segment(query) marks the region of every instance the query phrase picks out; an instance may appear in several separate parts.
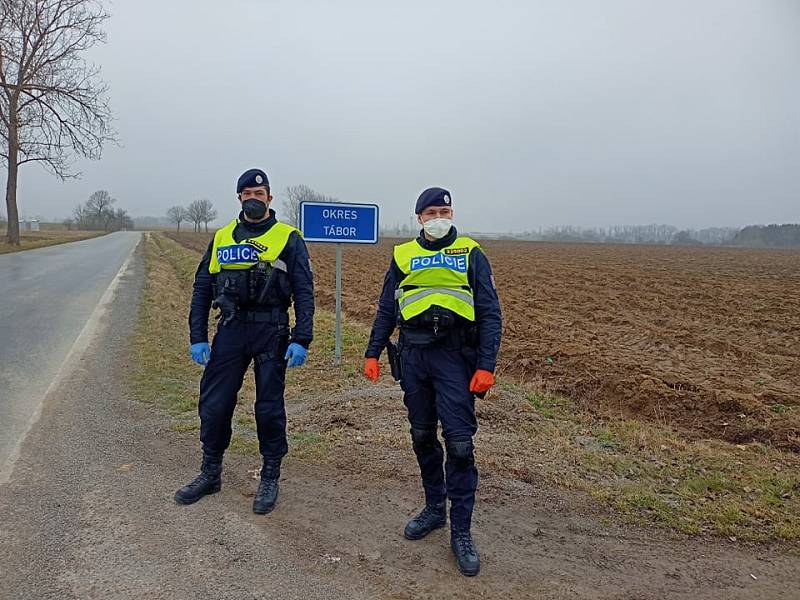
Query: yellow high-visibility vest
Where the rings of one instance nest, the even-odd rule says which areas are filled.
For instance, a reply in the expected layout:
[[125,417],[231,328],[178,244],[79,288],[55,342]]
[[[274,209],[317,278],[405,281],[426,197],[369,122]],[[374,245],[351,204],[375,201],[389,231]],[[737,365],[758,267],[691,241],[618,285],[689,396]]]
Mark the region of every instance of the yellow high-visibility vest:
[[468,281],[469,256],[472,250],[481,246],[471,238],[460,236],[449,246],[440,250],[428,250],[422,247],[416,239],[394,247],[394,261],[405,276],[395,293],[403,320],[408,320],[422,313],[434,305],[448,309],[469,321],[475,321],[475,316],[473,292]]
[[209,273],[216,274],[223,270],[244,270],[249,269],[259,262],[275,263],[287,244],[290,236],[294,231],[300,234],[299,230],[285,223],[277,222],[263,234],[254,238],[248,238],[239,242],[234,241],[233,233],[238,221],[236,219],[215,233],[209,265]]

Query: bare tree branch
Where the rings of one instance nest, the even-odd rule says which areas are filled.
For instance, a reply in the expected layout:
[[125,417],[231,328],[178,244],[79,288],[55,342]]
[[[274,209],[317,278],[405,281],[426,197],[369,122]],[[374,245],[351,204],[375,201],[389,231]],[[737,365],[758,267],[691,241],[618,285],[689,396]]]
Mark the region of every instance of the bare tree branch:
[[300,204],[303,202],[337,202],[337,199],[318,192],[303,183],[299,185],[286,187],[285,193],[286,197],[285,206],[286,215],[282,218],[285,222],[299,227],[300,213]]
[[[98,0],[0,0],[0,150],[0,155],[8,167],[6,202],[10,219],[17,221],[16,196],[18,167],[24,164],[37,162],[62,179],[80,176],[73,168],[76,157],[99,159],[105,143],[117,141],[111,126],[112,114],[106,98],[108,88],[100,78],[99,68],[85,61],[84,52],[97,44],[106,40],[102,26],[109,17]],[[18,229],[9,225],[9,241],[14,244],[18,239]],[[115,214],[116,223],[124,223],[127,215]]]

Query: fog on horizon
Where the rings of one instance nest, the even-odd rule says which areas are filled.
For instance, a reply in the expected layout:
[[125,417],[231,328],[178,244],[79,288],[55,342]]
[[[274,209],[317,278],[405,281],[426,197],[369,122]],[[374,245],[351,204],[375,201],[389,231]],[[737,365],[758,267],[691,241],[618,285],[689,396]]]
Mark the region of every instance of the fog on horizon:
[[107,83],[121,145],[107,147],[100,162],[79,161],[82,179],[61,182],[34,164],[20,169],[18,200],[21,217],[65,218],[96,189],[107,189],[132,216],[163,216],[169,206],[207,197],[215,203],[221,224],[236,215],[235,180],[244,169],[257,166],[268,172],[280,217],[283,189],[301,183],[342,201],[380,204],[383,225],[408,224],[418,192],[434,184],[452,190],[457,224],[467,230],[517,232],[557,225],[593,226],[660,223],[692,228],[800,221],[800,4],[794,0],[615,1],[478,2],[302,2],[117,0],[109,3],[108,43],[91,52]]

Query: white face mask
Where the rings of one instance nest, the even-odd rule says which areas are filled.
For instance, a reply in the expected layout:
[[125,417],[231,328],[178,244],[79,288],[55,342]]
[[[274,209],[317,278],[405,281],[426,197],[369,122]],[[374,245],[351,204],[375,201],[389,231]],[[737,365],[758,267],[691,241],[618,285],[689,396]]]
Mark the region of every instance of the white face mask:
[[435,239],[442,239],[449,231],[453,224],[452,219],[440,218],[436,218],[423,222],[423,228],[426,233]]

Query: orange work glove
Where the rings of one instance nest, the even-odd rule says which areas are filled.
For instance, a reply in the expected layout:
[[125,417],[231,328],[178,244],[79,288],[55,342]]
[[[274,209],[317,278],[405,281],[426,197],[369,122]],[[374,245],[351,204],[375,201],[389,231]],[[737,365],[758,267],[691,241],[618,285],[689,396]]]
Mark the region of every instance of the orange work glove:
[[364,375],[373,382],[377,382],[380,375],[380,368],[379,364],[378,359],[374,358],[367,358],[365,362],[364,369]]
[[479,368],[475,373],[470,383],[469,390],[474,393],[485,393],[494,385],[495,381],[493,373]]

